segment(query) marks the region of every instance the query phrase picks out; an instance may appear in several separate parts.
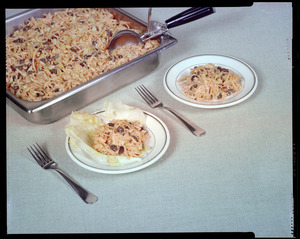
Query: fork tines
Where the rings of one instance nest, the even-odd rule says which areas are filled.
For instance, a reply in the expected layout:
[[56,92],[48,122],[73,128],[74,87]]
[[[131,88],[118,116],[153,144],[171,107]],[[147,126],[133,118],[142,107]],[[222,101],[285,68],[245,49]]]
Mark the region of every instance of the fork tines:
[[138,86],[135,88],[136,90],[139,94],[150,106],[158,101],[158,99],[146,88],[143,84],[139,86]]
[[43,167],[45,165],[50,162],[52,162],[52,160],[42,148],[36,142],[37,148],[34,144],[33,147],[36,149],[33,149],[30,145],[30,149],[28,148],[27,148],[30,153],[39,165]]

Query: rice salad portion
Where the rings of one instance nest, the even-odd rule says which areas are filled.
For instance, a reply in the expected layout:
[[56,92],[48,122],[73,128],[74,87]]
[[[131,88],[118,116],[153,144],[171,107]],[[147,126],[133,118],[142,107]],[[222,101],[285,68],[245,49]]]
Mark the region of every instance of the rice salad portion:
[[104,101],[105,111],[98,115],[87,113],[83,111],[78,111],[71,114],[69,124],[65,126],[65,131],[69,138],[69,143],[74,147],[79,147],[87,155],[91,158],[102,164],[116,166],[130,164],[142,160],[143,156],[150,148],[147,143],[149,142],[150,137],[145,122],[145,116],[142,110],[125,104],[120,101],[113,102],[109,101]]

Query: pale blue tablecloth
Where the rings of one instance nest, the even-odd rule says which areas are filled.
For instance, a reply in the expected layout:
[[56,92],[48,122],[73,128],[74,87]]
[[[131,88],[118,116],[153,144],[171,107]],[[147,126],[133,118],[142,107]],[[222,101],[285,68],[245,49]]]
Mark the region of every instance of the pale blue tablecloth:
[[[292,165],[292,3],[256,3],[250,7],[217,7],[215,14],[186,25],[171,29],[170,33],[179,41],[176,45],[162,53],[159,66],[153,73],[83,108],[86,112],[93,112],[103,108],[103,101],[119,99],[127,104],[139,107],[154,114],[164,121],[170,131],[171,143],[165,155],[153,165],[140,171],[122,175],[106,175],[90,171],[81,167],[71,160],[66,152],[64,126],[70,121],[68,116],[54,123],[45,125],[32,124],[24,119],[7,104],[7,233],[100,233],[123,232],[200,232],[251,231],[258,237],[291,237],[293,223]],[[245,61],[256,71],[258,78],[258,86],[256,92],[246,101],[233,107],[221,109],[200,109],[185,105],[174,100],[163,88],[163,76],[170,65],[186,57],[205,53],[214,53],[233,56]],[[27,151],[26,147],[36,142],[46,145],[48,151],[61,168],[82,185],[99,196],[99,201],[91,206],[83,203],[64,180],[54,172],[42,170],[34,161]],[[178,120],[165,111],[152,109],[145,104],[133,88],[141,83],[155,92],[163,102],[189,118],[205,129],[208,133],[203,137],[195,137],[180,124]],[[187,8],[153,8],[152,13],[153,19],[161,22]],[[147,8],[128,8],[127,11],[147,22]],[[7,16],[14,14],[16,10],[6,10]]]

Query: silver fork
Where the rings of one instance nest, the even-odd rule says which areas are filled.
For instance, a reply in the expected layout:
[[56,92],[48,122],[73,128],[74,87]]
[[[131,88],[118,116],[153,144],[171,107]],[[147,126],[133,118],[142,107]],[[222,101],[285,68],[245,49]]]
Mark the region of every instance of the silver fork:
[[205,135],[206,131],[195,124],[191,121],[185,117],[181,115],[172,109],[163,105],[163,103],[156,98],[144,85],[140,85],[135,88],[136,90],[139,94],[146,102],[150,107],[155,108],[162,108],[167,110],[177,117],[193,134],[197,136],[201,136]]
[[47,153],[36,143],[37,147],[34,144],[33,147],[27,148],[30,153],[39,165],[44,169],[53,169],[57,171],[72,187],[75,191],[86,203],[90,204],[94,203],[99,199],[95,195],[89,192],[85,189],[75,182],[61,170],[57,168],[57,163],[49,157]]

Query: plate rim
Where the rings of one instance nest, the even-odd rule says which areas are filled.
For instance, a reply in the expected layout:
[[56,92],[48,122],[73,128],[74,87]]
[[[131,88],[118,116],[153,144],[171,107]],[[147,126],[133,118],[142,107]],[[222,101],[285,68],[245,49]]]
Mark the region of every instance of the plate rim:
[[[258,78],[256,73],[252,67],[247,63],[240,59],[233,56],[220,54],[211,53],[209,54],[199,54],[187,57],[180,60],[172,64],[166,71],[163,78],[163,84],[165,89],[168,93],[171,96],[178,101],[187,105],[189,105],[197,108],[201,108],[212,109],[229,107],[240,103],[244,101],[250,97],[255,91],[257,87],[258,83]],[[222,101],[218,104],[203,104],[195,102],[191,102],[184,99],[178,96],[170,90],[168,85],[167,82],[167,76],[173,67],[182,62],[188,60],[192,58],[201,57],[211,57],[209,56],[216,57],[220,57],[225,58],[236,61],[242,64],[248,68],[251,72],[252,73],[254,78],[254,82],[252,87],[251,89],[246,95],[241,98],[237,100],[231,101],[226,103],[222,103]],[[214,62],[209,62],[212,63]]]
[[[76,163],[80,166],[88,170],[99,173],[106,174],[123,174],[138,171],[147,167],[153,164],[157,161],[164,155],[168,148],[170,143],[170,133],[168,128],[164,122],[159,118],[155,115],[149,112],[142,110],[144,114],[151,116],[154,119],[159,123],[161,124],[163,129],[164,129],[166,137],[164,144],[164,145],[158,154],[153,158],[143,164],[139,165],[139,166],[127,169],[121,169],[117,170],[109,169],[101,169],[95,168],[84,163],[75,156],[72,151],[71,147],[69,143],[69,136],[66,136],[65,145],[66,150],[69,157]],[[105,111],[104,108],[103,110],[99,110],[92,113],[93,114],[98,114]],[[140,163],[143,159],[139,161]]]

